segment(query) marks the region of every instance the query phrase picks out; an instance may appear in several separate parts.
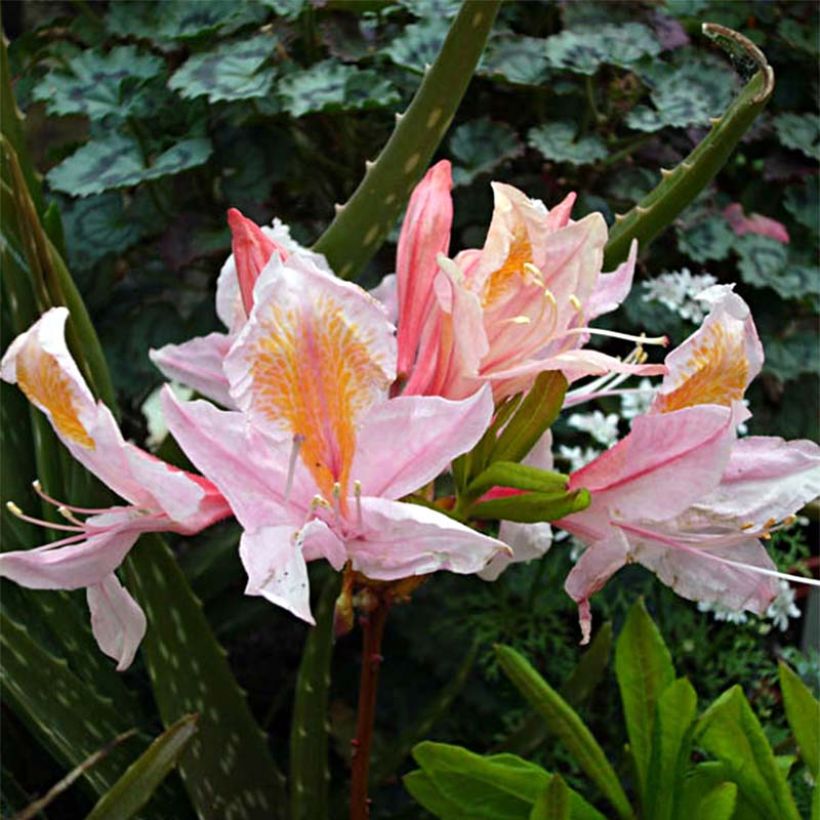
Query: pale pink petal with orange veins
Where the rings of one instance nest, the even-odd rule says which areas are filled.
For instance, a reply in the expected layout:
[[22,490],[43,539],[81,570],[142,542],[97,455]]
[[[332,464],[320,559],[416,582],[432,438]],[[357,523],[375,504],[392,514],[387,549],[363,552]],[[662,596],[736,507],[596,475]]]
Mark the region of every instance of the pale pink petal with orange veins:
[[273,603],[286,609],[311,624],[315,623],[310,608],[309,584],[306,564],[298,538],[298,530],[292,526],[267,526],[252,532],[246,530],[241,537],[239,551],[241,560],[248,576],[248,580],[245,591],[247,595],[261,596]]
[[444,570],[465,574],[478,572],[500,551],[509,552],[509,548],[498,540],[477,532],[438,512],[422,506],[379,498],[366,497],[361,499],[362,521],[356,537],[347,539],[346,547],[354,569],[375,580],[390,580]]
[[615,311],[627,297],[632,287],[635,265],[637,258],[638,244],[636,239],[631,242],[628,258],[623,262],[611,273],[601,273],[597,283],[585,307],[585,314],[588,322],[599,316]]
[[170,430],[177,442],[196,467],[220,489],[243,527],[252,531],[268,525],[287,523],[298,526],[303,519],[315,491],[308,472],[295,460],[289,495],[288,482],[293,444],[285,435],[276,439],[265,435],[247,422],[242,413],[223,411],[204,401],[182,402],[167,387],[162,392],[162,407]]
[[554,231],[562,229],[569,223],[571,212],[577,198],[577,192],[570,192],[563,200],[549,210],[546,219],[546,225],[549,231]]
[[396,268],[398,304],[398,373],[409,373],[415,360],[424,321],[434,302],[433,282],[438,273],[438,253],[448,254],[453,213],[451,192],[452,184],[450,161],[442,160],[431,168],[414,190],[407,208],[398,242]]
[[297,538],[305,558],[308,562],[322,558],[326,559],[336,571],[341,571],[348,559],[345,544],[324,520],[314,519],[302,526],[298,533]]
[[234,409],[234,403],[229,393],[229,384],[223,370],[223,362],[233,342],[233,337],[225,333],[215,332],[202,337],[197,337],[180,344],[170,344],[149,351],[149,357],[166,378],[177,381],[193,389],[203,396],[212,400],[229,409]]
[[[472,449],[487,429],[493,414],[493,403],[490,389],[486,386],[464,401],[451,401],[437,396],[402,396],[374,406],[363,419],[358,438],[358,445],[351,472],[352,479],[360,482],[363,495],[397,499],[422,487],[442,473],[454,458]],[[389,441],[389,456],[384,455]]]
[[92,631],[101,650],[107,655],[117,661],[117,671],[123,671],[131,665],[146,631],[146,619],[142,609],[112,573],[99,583],[89,587],[86,593],[87,603],[90,611]]
[[742,399],[747,387],[760,371],[764,360],[763,351],[749,308],[743,299],[732,291],[732,286],[716,285],[702,292],[698,298],[711,306],[710,312],[699,329],[667,355],[665,362],[670,371],[659,388],[651,411],[664,413],[699,404],[715,404],[727,406]]

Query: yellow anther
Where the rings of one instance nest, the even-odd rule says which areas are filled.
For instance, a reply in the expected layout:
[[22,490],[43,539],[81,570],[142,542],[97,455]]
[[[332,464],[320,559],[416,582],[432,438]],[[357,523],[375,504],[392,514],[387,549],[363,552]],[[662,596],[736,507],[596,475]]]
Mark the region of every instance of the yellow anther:
[[569,302],[578,313],[582,313],[583,310],[581,302],[575,294],[571,294],[569,297]]
[[548,289],[544,289],[544,297],[554,306],[552,307],[557,307],[557,301],[553,293]]
[[12,501],[7,501],[6,506],[9,511],[14,515],[18,517],[22,517],[23,513],[20,507]]
[[523,315],[512,317],[506,320],[507,321],[514,324],[527,324],[531,323],[531,318]]
[[742,524],[740,528],[740,529],[745,531],[746,530],[753,528],[755,526],[754,522],[747,522],[743,524]]

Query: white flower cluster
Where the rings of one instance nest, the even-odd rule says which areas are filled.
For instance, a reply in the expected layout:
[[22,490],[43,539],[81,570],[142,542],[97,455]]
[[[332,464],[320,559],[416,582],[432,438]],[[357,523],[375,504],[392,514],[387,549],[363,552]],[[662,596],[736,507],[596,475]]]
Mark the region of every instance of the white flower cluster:
[[[567,420],[568,425],[582,432],[586,433],[598,444],[608,448],[612,446],[618,439],[619,434],[618,427],[619,416],[615,414],[604,415],[599,409],[589,413],[572,413]],[[571,471],[576,471],[595,459],[600,454],[601,449],[591,446],[582,447],[576,446],[559,445],[559,455],[569,462]]]
[[663,273],[651,280],[641,283],[644,291],[642,298],[645,302],[655,301],[659,302],[684,319],[697,324],[701,322],[705,315],[704,305],[696,297],[705,289],[717,283],[717,279],[709,273],[693,275],[687,267],[679,271]]
[[642,378],[637,387],[621,393],[621,417],[627,420],[631,420],[648,412],[654,398],[655,390],[651,381],[647,378]]
[[[785,581],[780,580],[779,585],[780,589],[778,594],[767,609],[765,617],[771,621],[772,625],[782,632],[788,630],[790,618],[800,617],[801,612],[795,603],[795,590]],[[731,610],[716,603],[698,602],[698,610],[702,612],[710,612],[714,620],[727,622],[741,625],[748,622],[749,618],[747,612]]]

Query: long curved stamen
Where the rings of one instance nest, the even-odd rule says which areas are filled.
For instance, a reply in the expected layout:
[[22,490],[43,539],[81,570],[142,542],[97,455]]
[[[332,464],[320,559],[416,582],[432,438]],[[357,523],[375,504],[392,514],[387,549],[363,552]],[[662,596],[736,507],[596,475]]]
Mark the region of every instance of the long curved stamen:
[[655,337],[647,337],[644,335],[637,336],[600,328],[580,327],[567,329],[558,336],[575,335],[582,335],[586,334],[603,336],[636,342],[640,346],[646,344],[659,345],[665,347],[669,346],[669,340],[666,335]]
[[341,506],[341,485],[339,482],[335,482],[332,489],[332,495],[333,501],[332,506],[337,525],[341,524],[342,513]]
[[36,518],[24,514],[20,507],[12,501],[8,501],[6,504],[7,509],[16,517],[29,523],[51,529],[72,532],[85,532],[84,527],[80,525],[75,526],[65,525]]
[[44,491],[39,480],[35,479],[32,483],[32,486],[37,495],[47,502],[59,508],[61,507],[74,513],[89,514],[101,514],[109,511],[109,508],[89,508],[66,504],[55,499]]
[[84,527],[84,523],[74,515],[74,514],[70,509],[63,505],[57,507],[57,511],[60,515],[71,523],[77,526]]
[[354,493],[356,501],[357,515],[357,522],[360,527],[362,526],[363,520],[361,500],[362,492],[362,486],[360,481],[356,480],[354,483]]

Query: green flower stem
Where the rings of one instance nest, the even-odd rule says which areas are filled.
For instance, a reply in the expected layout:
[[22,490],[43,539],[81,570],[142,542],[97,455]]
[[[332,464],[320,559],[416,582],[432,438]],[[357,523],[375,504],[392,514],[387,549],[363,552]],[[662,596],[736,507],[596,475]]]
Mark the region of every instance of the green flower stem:
[[731,30],[715,24],[705,23],[703,33],[742,48],[758,65],[760,70],[755,74],[723,116],[714,120],[709,134],[675,170],[662,170],[663,178],[659,185],[626,215],[616,217],[616,224],[611,231],[605,251],[605,269],[611,270],[626,258],[633,239],[637,239],[643,247],[669,226],[677,216],[708,184],[726,163],[735,147],[771,97],[774,86],[774,73],[757,47],[745,38]]
[[411,104],[403,115],[398,115],[396,128],[376,161],[368,165],[366,174],[346,205],[338,206],[335,218],[313,248],[326,256],[332,268],[342,278],[355,277],[378,249],[396,222],[412,190],[424,174],[432,156],[446,133],[456,110],[464,95],[495,19],[501,0],[465,0],[451,27],[446,40],[433,66],[429,68]]

